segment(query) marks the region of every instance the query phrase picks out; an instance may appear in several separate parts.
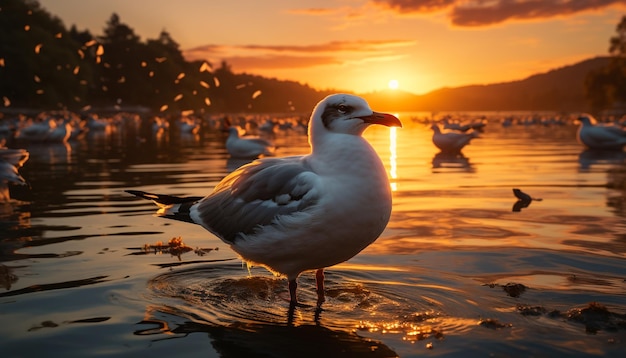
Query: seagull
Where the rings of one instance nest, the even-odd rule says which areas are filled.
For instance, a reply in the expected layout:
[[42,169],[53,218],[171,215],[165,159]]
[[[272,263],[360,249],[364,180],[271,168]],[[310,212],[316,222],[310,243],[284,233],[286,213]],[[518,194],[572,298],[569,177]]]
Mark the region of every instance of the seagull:
[[513,188],[513,193],[516,198],[518,198],[518,200],[514,203],[512,211],[516,212],[520,212],[523,208],[525,208],[529,206],[533,200],[537,201],[541,201],[544,199],[538,198],[534,198],[517,188]]
[[432,143],[444,153],[460,153],[463,148],[464,147],[469,144],[472,139],[479,137],[478,133],[474,131],[463,133],[454,131],[442,132],[439,126],[434,122],[431,127],[433,130]]
[[302,272],[316,270],[317,306],[324,302],[324,268],[335,265],[350,259],[376,240],[388,223],[392,207],[392,198],[388,175],[380,158],[371,145],[361,135],[370,125],[403,126],[398,118],[390,114],[374,112],[363,98],[348,94],[334,94],[325,98],[316,105],[310,117],[308,136],[311,152],[305,156],[273,157],[261,158],[241,167],[224,178],[208,196],[182,198],[127,189],[130,194],[155,201],[160,208],[157,213],[161,216],[199,224],[225,242],[248,264],[262,266],[275,274],[287,277],[291,307],[299,305],[296,294],[298,277]]
[[4,147],[0,147],[0,202],[6,202],[10,201],[10,193],[8,187],[9,183],[21,185],[27,185],[26,180],[20,175],[18,171],[29,158],[29,152],[24,149],[11,149]]
[[626,144],[626,131],[619,127],[608,125],[598,125],[596,119],[592,116],[588,114],[581,114],[578,118],[579,122],[581,123],[578,129],[577,136],[578,141],[590,149],[601,150],[621,150]]
[[240,136],[240,128],[236,126],[233,126],[228,129],[229,133],[225,145],[227,150],[232,158],[249,158],[253,159],[262,155],[265,156],[270,156],[274,155],[275,147],[270,141],[254,136],[247,137],[245,136]]
[[48,118],[41,121],[26,123],[19,128],[16,134],[16,138],[18,141],[41,142],[66,142],[69,138],[72,131],[71,124],[59,121],[59,122],[52,118]]

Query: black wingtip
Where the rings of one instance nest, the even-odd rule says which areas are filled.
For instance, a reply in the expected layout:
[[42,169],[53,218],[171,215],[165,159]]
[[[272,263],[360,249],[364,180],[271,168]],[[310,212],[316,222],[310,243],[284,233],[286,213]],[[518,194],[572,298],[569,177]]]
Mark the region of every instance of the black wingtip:
[[124,190],[125,192],[139,197],[146,198],[147,198],[146,195],[150,193],[136,190]]
[[164,205],[169,205],[186,203],[193,202],[200,200],[203,197],[178,197],[169,195],[149,193],[147,192],[135,190],[124,190],[128,193],[144,199],[151,200],[159,204]]

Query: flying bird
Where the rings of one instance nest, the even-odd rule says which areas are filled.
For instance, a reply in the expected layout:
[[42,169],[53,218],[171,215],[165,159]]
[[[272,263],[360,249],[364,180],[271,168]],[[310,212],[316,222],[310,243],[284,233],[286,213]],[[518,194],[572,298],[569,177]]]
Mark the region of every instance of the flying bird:
[[374,112],[363,98],[347,94],[335,94],[327,97],[316,105],[309,120],[308,135],[311,151],[307,156],[273,157],[259,159],[241,167],[224,178],[208,196],[184,198],[127,190],[131,194],[154,201],[161,207],[158,212],[161,216],[199,224],[225,242],[248,264],[263,266],[273,273],[287,277],[291,307],[297,304],[297,278],[303,271],[316,270],[318,305],[324,302],[324,269],[350,259],[376,240],[386,227],[390,217],[392,206],[390,185],[387,173],[380,158],[371,145],[361,135],[371,125],[402,126],[398,118],[390,114]]
[[577,132],[577,137],[578,141],[589,149],[602,150],[621,150],[626,144],[626,130],[616,126],[608,125],[599,125],[594,117],[588,114],[581,114],[578,118],[580,125]]

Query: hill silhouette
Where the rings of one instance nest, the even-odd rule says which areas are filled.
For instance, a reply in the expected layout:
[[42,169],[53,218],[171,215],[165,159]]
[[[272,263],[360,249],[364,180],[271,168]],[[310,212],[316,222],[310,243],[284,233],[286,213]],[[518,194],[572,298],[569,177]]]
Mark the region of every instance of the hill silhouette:
[[383,110],[410,111],[490,111],[525,110],[580,111],[588,111],[590,107],[585,94],[585,79],[589,72],[606,66],[610,62],[610,57],[596,57],[540,74],[536,74],[522,80],[484,85],[472,85],[453,88],[443,88],[421,95],[415,95],[407,92],[387,90],[364,95],[373,107]]

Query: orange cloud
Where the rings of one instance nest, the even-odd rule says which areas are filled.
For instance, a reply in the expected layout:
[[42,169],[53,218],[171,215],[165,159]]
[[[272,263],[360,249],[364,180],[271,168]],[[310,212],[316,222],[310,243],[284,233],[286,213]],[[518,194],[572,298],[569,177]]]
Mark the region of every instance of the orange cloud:
[[359,41],[334,41],[322,44],[306,45],[285,45],[279,46],[257,45],[250,45],[242,46],[242,48],[249,49],[279,51],[306,52],[310,53],[323,52],[346,51],[355,52],[367,52],[375,50],[380,50],[386,47],[401,47],[411,45],[415,42],[411,40],[384,40],[380,41],[364,40]]
[[586,11],[599,10],[615,5],[624,5],[623,0],[490,0],[406,0],[371,0],[375,3],[401,13],[425,13],[437,11],[447,11],[452,24],[459,26],[485,26],[513,20],[522,20],[541,19],[559,16],[570,15]]
[[307,8],[305,9],[293,9],[287,10],[288,13],[305,15],[309,15],[320,16],[333,14],[337,12],[337,9],[325,8]]
[[225,61],[235,68],[243,70],[281,68],[301,68],[317,66],[342,64],[362,58],[375,59],[383,61],[391,55],[390,48],[407,47],[416,43],[411,40],[360,40],[358,41],[332,41],[327,43],[306,45],[259,45],[255,44],[234,46],[230,46],[210,44],[189,49],[184,51],[184,56],[189,60]]
[[223,60],[234,68],[246,71],[252,70],[273,69],[284,69],[305,68],[323,65],[333,65],[342,63],[339,60],[330,56],[234,56],[222,58]]

